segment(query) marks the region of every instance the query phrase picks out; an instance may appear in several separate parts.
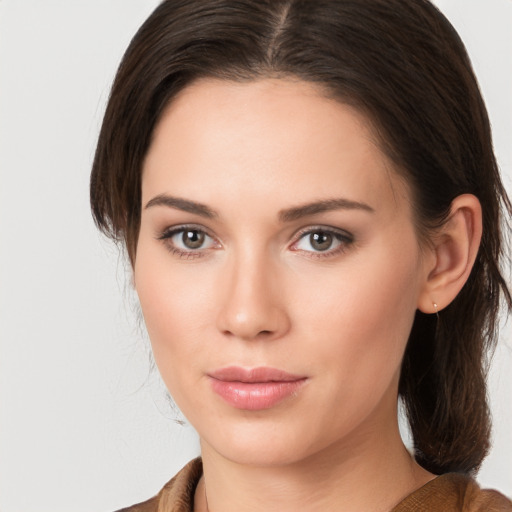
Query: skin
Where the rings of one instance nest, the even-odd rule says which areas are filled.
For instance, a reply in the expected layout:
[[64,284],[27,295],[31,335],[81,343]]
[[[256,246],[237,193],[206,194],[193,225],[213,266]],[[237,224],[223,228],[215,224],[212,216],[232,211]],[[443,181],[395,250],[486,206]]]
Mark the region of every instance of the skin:
[[[461,233],[461,242],[447,230],[436,244],[420,245],[410,205],[411,194],[375,142],[367,119],[351,107],[325,97],[317,87],[300,81],[268,79],[243,84],[203,79],[186,88],[169,106],[157,127],[143,167],[141,225],[133,276],[159,371],[174,400],[200,435],[205,476],[196,491],[195,510],[206,510],[205,493],[211,511],[388,511],[405,496],[434,477],[414,463],[400,440],[397,422],[397,391],[400,365],[417,307],[431,313],[434,300],[441,310],[461,288],[449,277],[456,272],[461,283],[471,268],[468,234],[479,234],[473,213],[478,206],[469,197],[453,210],[451,232]],[[208,373],[233,364],[246,368],[271,366],[306,378],[297,392],[268,410],[250,411],[234,408],[213,391]],[[206,233],[203,245],[193,251],[183,245],[181,226]],[[311,244],[310,231],[336,232],[329,250],[318,250]],[[326,211],[288,211],[308,203],[344,199]],[[190,202],[207,207],[190,211]]]

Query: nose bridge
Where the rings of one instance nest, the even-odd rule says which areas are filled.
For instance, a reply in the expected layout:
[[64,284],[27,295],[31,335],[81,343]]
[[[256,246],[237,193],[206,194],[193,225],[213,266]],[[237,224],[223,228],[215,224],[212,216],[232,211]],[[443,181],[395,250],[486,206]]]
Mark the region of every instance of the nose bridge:
[[279,284],[279,275],[277,264],[267,250],[263,248],[257,249],[248,244],[235,251],[227,258],[224,285],[224,298],[219,314],[219,329],[226,334],[230,334],[238,338],[251,339],[258,337],[279,337],[289,328],[289,321],[285,305],[278,294]]

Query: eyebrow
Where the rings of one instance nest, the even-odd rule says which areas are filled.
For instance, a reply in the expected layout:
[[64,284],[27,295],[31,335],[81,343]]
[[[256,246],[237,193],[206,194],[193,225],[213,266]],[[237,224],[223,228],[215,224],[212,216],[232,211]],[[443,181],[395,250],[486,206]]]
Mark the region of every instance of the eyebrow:
[[[360,210],[374,213],[374,209],[367,204],[342,198],[337,198],[317,201],[281,210],[278,215],[279,220],[284,223],[294,221],[304,217],[330,211],[343,209],[348,210]],[[189,200],[175,197],[164,194],[160,194],[151,199],[146,205],[145,209],[157,206],[163,206],[173,208],[211,219],[219,216],[216,212],[204,204]]]
[[282,210],[279,213],[279,218],[281,222],[288,222],[297,220],[303,217],[317,214],[329,211],[344,209],[345,210],[359,210],[366,211],[373,214],[375,210],[367,204],[342,198],[336,198],[334,199],[330,199],[318,201]]
[[180,210],[207,218],[214,218],[218,216],[216,212],[205,205],[197,202],[171,196],[164,194],[160,194],[151,199],[146,205],[145,209],[157,206],[164,206]]

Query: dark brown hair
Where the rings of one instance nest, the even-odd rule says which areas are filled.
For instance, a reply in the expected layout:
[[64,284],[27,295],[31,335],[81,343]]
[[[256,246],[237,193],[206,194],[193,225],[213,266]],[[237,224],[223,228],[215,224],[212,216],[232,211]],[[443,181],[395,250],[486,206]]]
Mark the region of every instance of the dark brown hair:
[[446,18],[428,0],[164,0],[135,35],[123,58],[112,89],[99,138],[91,176],[91,206],[96,223],[106,234],[125,243],[132,265],[135,259],[141,212],[141,169],[156,124],[172,97],[195,80],[204,77],[243,81],[269,77],[294,77],[321,85],[335,98],[357,107],[368,116],[378,134],[382,148],[411,187],[419,233],[427,233],[446,219],[454,197],[466,193],[477,195],[483,209],[483,238],[474,268],[466,285],[454,301],[437,316],[417,313],[403,361],[399,392],[408,414],[418,463],[436,474],[451,471],[473,472],[480,465],[489,447],[490,422],[485,387],[486,357],[496,342],[500,297],[511,307],[511,296],[501,273],[503,210],[508,218],[511,206],[501,182],[492,147],[488,117],[464,45]]

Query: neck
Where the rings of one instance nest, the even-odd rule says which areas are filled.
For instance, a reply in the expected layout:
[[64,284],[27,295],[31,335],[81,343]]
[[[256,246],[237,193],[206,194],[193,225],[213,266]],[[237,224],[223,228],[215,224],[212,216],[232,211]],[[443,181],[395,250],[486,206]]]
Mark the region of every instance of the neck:
[[388,512],[405,497],[434,477],[415,463],[405,448],[400,437],[397,421],[386,432],[370,427],[347,440],[302,460],[271,466],[254,466],[236,462],[223,457],[203,441],[202,448],[204,479],[197,491],[197,510],[206,510],[206,494],[209,512],[233,510],[240,511],[290,512],[300,510],[306,512],[340,512],[358,510],[373,512]]

